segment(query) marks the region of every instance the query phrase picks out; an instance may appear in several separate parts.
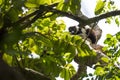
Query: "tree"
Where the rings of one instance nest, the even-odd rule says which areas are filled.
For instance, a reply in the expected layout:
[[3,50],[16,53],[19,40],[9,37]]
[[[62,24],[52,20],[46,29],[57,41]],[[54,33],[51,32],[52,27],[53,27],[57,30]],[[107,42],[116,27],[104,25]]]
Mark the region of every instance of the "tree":
[[[110,0],[106,1],[98,0],[95,10],[96,17],[90,18],[85,17],[82,13],[81,10],[81,0],[0,0],[0,45],[1,43],[0,50],[0,80],[55,80],[55,78],[59,76],[63,78],[65,79],[63,80],[78,80],[78,79],[82,80],[84,77],[96,75],[96,79],[100,80],[103,79],[113,80],[114,79],[118,80],[120,77],[119,63],[117,60],[119,57],[120,53],[119,44],[120,46],[119,40],[120,42],[120,32],[119,32],[114,35],[108,34],[106,39],[104,43],[107,45],[103,47],[102,51],[97,50],[97,52],[94,48],[94,47],[86,43],[86,41],[88,37],[84,38],[79,35],[73,35],[69,33],[71,32],[65,31],[65,25],[63,21],[57,21],[56,18],[65,16],[75,20],[79,22],[79,29],[85,27],[83,26],[89,25],[92,28],[98,21],[105,18],[107,23],[111,23],[112,20],[116,22],[117,25],[119,25],[119,17],[120,11],[114,6],[114,2]],[[86,71],[86,67],[88,66],[92,67],[94,64],[95,74],[87,74]],[[76,71],[71,63],[74,60],[79,66],[78,71]],[[96,43],[94,46],[97,47]],[[34,56],[37,55],[37,57]],[[115,17],[112,16],[117,16]]]

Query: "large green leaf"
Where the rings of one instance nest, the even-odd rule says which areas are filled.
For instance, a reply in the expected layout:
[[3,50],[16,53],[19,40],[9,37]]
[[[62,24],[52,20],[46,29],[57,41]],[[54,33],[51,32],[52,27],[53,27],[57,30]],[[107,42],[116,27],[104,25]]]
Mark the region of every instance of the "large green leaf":
[[109,58],[107,57],[102,57],[101,60],[107,63],[109,62]]
[[65,0],[51,0],[52,3],[56,3],[63,2]]
[[25,6],[28,7],[33,8],[38,7],[38,5],[33,3],[27,2],[26,1]]
[[30,8],[35,7],[39,7],[39,5],[49,5],[55,3],[63,1],[61,0],[29,0],[24,4],[28,7],[32,7]]
[[3,0],[0,0],[0,6],[2,4]]
[[35,1],[39,4],[48,4],[48,5],[52,3],[52,1],[50,0],[37,0]]
[[101,75],[101,76],[105,74],[104,68],[100,67],[97,67],[95,73],[97,75]]
[[9,65],[12,65],[12,61],[13,57],[7,54],[5,54],[4,53],[3,58]]
[[60,75],[60,77],[64,78],[64,80],[69,80],[75,73],[76,72],[74,68],[71,64],[69,64],[65,65],[65,66],[61,72]]
[[106,44],[110,46],[114,46],[115,47],[116,46],[118,42],[115,36],[111,35],[112,34],[107,34],[107,37],[105,41],[103,42]]
[[70,7],[69,4],[70,3],[64,3],[62,2],[58,4],[57,9],[64,11],[68,11]]
[[106,3],[102,0],[98,0],[97,3],[95,10],[95,14],[97,15],[101,13],[104,8],[105,4]]

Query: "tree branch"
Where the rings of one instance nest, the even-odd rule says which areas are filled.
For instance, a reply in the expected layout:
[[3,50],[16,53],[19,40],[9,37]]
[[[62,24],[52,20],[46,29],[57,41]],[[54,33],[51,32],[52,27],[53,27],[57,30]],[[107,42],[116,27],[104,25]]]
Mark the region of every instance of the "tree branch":
[[70,80],[78,80],[81,76],[82,78],[82,74],[86,74],[86,72],[87,66],[85,65],[80,65],[79,64],[78,69],[76,74],[72,76]]
[[83,15],[79,17],[67,12],[59,11],[61,10],[54,9],[50,7],[47,7],[51,10],[50,11],[55,13],[58,14],[65,16],[66,16],[79,22],[80,23],[82,24],[80,25],[88,25],[92,23],[98,22],[99,20],[103,19],[114,16],[120,15],[120,10],[113,11],[106,13],[100,15],[92,18],[89,18]]
[[25,68],[25,70],[24,68],[22,72],[24,75],[26,80],[51,80],[48,76],[44,75],[44,74],[34,70],[33,69]]
[[[80,27],[81,26],[85,25],[83,26],[88,25],[92,23],[98,22],[99,20],[114,16],[120,15],[120,10],[113,11],[106,13],[100,15],[92,18],[89,18],[84,15],[80,16],[72,15],[74,14],[66,12],[59,10],[58,10],[54,8],[57,4],[54,5],[54,3],[52,7],[52,5],[45,6],[47,5],[40,5],[42,6],[42,10],[40,7],[39,10],[37,10],[34,12],[24,17],[17,21],[18,22],[13,23],[13,25],[19,23],[23,22],[24,21],[37,14],[38,15],[39,14],[40,16],[42,12],[47,12],[45,11],[49,12],[53,12],[53,14],[60,14],[60,15],[68,17],[77,21],[80,23]],[[40,18],[39,16],[37,19],[36,17],[34,21],[38,19],[39,18]],[[46,14],[42,15],[41,18],[43,16]]]
[[79,22],[80,24],[81,22],[83,26],[84,23],[84,25],[88,25],[92,23],[98,22],[99,20],[103,19],[114,16],[120,15],[120,10],[108,12],[109,13],[105,13],[95,17],[86,19],[82,18],[83,16],[84,18],[84,14],[82,17],[78,17],[68,13],[59,11],[60,10],[56,10],[55,12],[62,15],[66,16],[75,20]]
[[98,16],[91,18],[88,19],[87,22],[92,23],[92,22],[96,22],[102,19],[103,19],[114,16],[120,15],[120,10],[115,10],[117,11],[113,11],[106,13],[102,14]]

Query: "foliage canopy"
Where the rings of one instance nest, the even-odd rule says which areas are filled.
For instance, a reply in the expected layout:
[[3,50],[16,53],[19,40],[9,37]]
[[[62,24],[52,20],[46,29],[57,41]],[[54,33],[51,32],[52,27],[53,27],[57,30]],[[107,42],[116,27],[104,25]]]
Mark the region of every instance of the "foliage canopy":
[[[79,79],[82,79],[87,76],[91,76],[96,75],[96,79],[101,80],[101,79],[112,80],[114,79],[119,80],[120,78],[120,71],[118,67],[119,62],[117,60],[120,55],[119,43],[120,39],[120,32],[116,33],[114,36],[110,34],[108,34],[106,39],[104,43],[107,45],[102,49],[106,52],[106,55],[110,58],[102,57],[101,59],[104,63],[104,65],[98,61],[96,63],[95,61],[97,58],[96,52],[90,48],[90,46],[85,43],[84,44],[84,39],[78,35],[72,35],[67,31],[66,30],[66,26],[63,20],[57,20],[58,17],[61,17],[66,16],[74,19],[84,21],[78,23],[84,23],[85,26],[84,20],[79,17],[76,17],[79,13],[81,9],[81,0],[27,0],[0,0],[0,52],[0,56],[4,56],[1,58],[8,64],[10,68],[13,67],[17,67],[23,76],[24,75],[25,75],[24,78],[30,80],[42,80],[40,79],[49,80],[54,80],[59,76],[65,80],[72,80],[73,75],[77,74],[76,73],[75,69],[71,63],[73,60],[77,60],[77,62],[80,66],[82,65],[84,66],[80,68],[84,70],[83,73],[77,75],[80,75]],[[111,10],[117,10],[114,5],[114,2],[110,0],[110,1],[107,2],[102,0],[98,0],[97,5],[96,3],[95,14],[98,15],[107,12]],[[93,74],[87,74],[86,71],[86,66],[90,66],[90,68],[93,64],[97,65],[95,69],[95,73]],[[113,19],[115,21],[118,26],[120,22],[118,18],[118,17],[113,18],[111,17],[106,19],[106,20],[109,24]],[[29,74],[23,74],[23,70],[28,71],[32,71],[31,74],[35,73],[36,77]],[[37,73],[42,73],[42,78],[38,77]],[[4,64],[0,63],[0,68],[2,68],[1,66],[4,66]],[[78,55],[77,59],[76,58],[76,54]],[[89,20],[87,24],[86,25],[90,22]],[[96,22],[91,22],[94,23]],[[1,71],[0,74],[1,76]],[[8,74],[9,75],[12,73]]]

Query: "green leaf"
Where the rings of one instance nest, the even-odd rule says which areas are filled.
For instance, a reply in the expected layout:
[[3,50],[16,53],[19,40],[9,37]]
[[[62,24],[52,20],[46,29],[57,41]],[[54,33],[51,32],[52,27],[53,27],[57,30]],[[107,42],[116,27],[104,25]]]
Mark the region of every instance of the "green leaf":
[[107,63],[109,62],[109,59],[106,57],[102,57],[101,60]]
[[14,9],[16,8],[12,8],[10,9],[8,14],[11,21],[14,22],[18,20],[18,14],[19,14],[18,10]]
[[106,44],[110,44],[111,38],[114,37],[110,34],[107,34],[107,37],[105,41],[103,42]]
[[70,10],[71,10],[73,14],[78,14],[78,10],[79,11],[81,7],[80,4],[81,0],[71,0],[70,6]]
[[79,58],[80,57],[85,57],[86,55],[83,50],[79,47],[80,48],[77,48]]
[[106,20],[107,21],[105,22],[110,24],[111,22],[111,18],[107,18]]
[[118,42],[118,41],[115,36],[111,35],[112,34],[107,34],[107,37],[105,41],[103,42],[106,44],[110,46],[114,46],[115,47]]
[[33,8],[38,7],[38,5],[33,3],[27,2],[25,4],[26,7]]
[[58,11],[59,10],[62,10],[64,4],[62,3],[64,2],[60,2],[57,6]]
[[22,35],[24,36],[23,39],[26,38],[30,37],[35,36],[38,41],[42,42],[45,46],[50,47],[52,47],[52,43],[51,40],[44,35],[36,32],[30,32]]
[[51,0],[52,3],[59,3],[65,1],[63,0]]
[[58,10],[67,11],[68,11],[69,7],[70,9],[69,2],[68,3],[64,3],[64,1],[62,1],[58,4],[57,8]]
[[64,57],[65,61],[69,62],[68,63],[72,62],[73,59],[75,55],[75,53],[71,53],[67,52],[68,53],[65,53],[63,57]]
[[60,77],[63,78],[64,78],[65,72],[66,71],[65,68],[63,68],[60,74]]
[[60,74],[60,77],[64,78],[64,80],[69,80],[75,73],[76,72],[74,68],[71,64],[67,64],[66,66],[65,64],[65,69],[64,67]]
[[41,5],[42,3],[42,5],[47,4],[49,5],[53,2],[50,0],[36,0],[37,3]]
[[64,80],[69,80],[70,78],[69,70],[67,69],[65,69],[65,73]]
[[116,35],[116,37],[120,42],[120,33],[119,31]]
[[116,17],[115,22],[117,25],[118,27],[120,24],[119,19],[117,18]]
[[97,67],[95,73],[97,75],[101,75],[101,76],[105,74],[104,69],[101,67]]
[[69,4],[68,3],[64,3],[62,9],[64,11],[68,11],[69,7]]
[[2,4],[3,0],[0,0],[0,6]]
[[53,2],[50,0],[28,0],[25,5],[28,7],[38,7],[40,5],[47,5],[45,4],[49,5]]
[[44,36],[40,35],[39,37],[39,41],[40,39],[46,46],[51,47],[52,47],[52,43],[51,43],[50,39],[49,39]]
[[12,65],[12,56],[5,54],[4,53],[3,58],[9,65]]
[[101,13],[104,8],[105,4],[106,3],[102,0],[98,0],[97,3],[95,10],[95,14],[97,15]]
[[107,34],[107,38],[112,38],[113,36],[111,34]]

